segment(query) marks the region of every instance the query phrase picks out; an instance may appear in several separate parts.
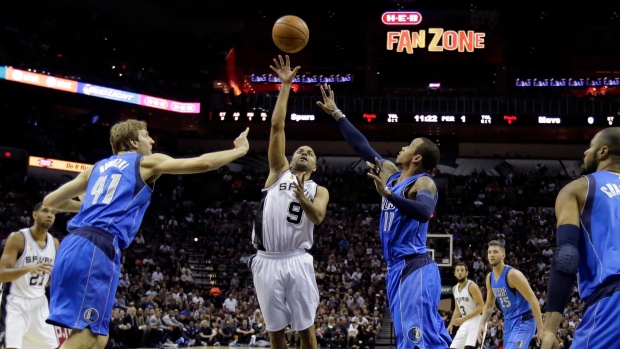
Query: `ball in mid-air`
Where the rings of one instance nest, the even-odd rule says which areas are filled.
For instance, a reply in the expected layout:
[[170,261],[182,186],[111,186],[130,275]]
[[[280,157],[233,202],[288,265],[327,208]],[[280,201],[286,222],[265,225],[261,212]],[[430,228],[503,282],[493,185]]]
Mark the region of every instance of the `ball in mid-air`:
[[276,46],[282,51],[288,53],[295,53],[300,51],[307,45],[309,37],[309,30],[305,21],[298,17],[293,15],[287,15],[278,19],[275,23],[272,29],[272,38]]

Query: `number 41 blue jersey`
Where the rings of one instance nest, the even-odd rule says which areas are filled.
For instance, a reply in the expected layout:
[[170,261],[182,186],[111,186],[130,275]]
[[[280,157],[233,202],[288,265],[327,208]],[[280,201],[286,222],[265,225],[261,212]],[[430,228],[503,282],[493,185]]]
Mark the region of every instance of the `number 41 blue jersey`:
[[86,193],[79,212],[68,223],[69,232],[80,227],[91,226],[103,229],[117,237],[119,243],[119,247],[125,249],[131,244],[140,226],[146,210],[150,202],[152,190],[143,180],[140,173],[140,167],[142,155],[132,152],[128,152],[99,161],[94,165],[88,181]]

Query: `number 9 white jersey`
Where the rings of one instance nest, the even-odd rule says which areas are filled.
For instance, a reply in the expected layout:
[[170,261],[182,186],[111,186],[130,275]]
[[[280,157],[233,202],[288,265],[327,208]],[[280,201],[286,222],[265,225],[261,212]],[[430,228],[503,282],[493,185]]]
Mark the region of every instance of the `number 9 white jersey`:
[[[254,222],[252,240],[255,248],[268,252],[288,252],[300,249],[310,249],[313,244],[314,225],[307,217],[293,193],[295,187],[296,179],[290,170],[286,170],[270,187],[262,189],[263,195],[258,208]],[[305,180],[304,185],[305,194],[312,202],[316,194],[318,185],[311,180]]]
[[[19,268],[32,265],[46,263],[53,264],[56,253],[56,248],[54,239],[50,233],[47,233],[46,242],[46,246],[42,249],[32,236],[29,228],[19,230],[23,234],[25,243],[23,251],[16,261],[15,268]],[[37,298],[45,296],[45,288],[48,283],[50,278],[50,274],[37,275],[36,274],[27,273],[10,283],[3,285],[4,291],[16,296],[24,298]]]

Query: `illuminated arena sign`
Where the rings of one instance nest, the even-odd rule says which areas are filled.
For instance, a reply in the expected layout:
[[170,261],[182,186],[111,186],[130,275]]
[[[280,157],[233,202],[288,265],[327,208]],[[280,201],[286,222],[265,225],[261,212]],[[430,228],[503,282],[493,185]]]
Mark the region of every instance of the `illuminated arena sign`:
[[180,102],[117,89],[90,84],[39,73],[35,71],[15,69],[10,67],[0,67],[0,78],[15,82],[68,92],[75,93],[127,103],[179,113],[187,113],[196,114],[200,113],[200,103],[192,102]]
[[[428,28],[415,31],[411,31],[407,29],[388,31],[386,35],[386,50],[413,54],[415,49],[425,49],[431,52],[456,51],[459,52],[472,52],[485,48],[485,33],[468,30],[454,30],[442,28]],[[390,26],[406,26],[417,25],[422,22],[422,15],[418,12],[403,12],[393,11],[384,13],[381,18],[383,23]]]

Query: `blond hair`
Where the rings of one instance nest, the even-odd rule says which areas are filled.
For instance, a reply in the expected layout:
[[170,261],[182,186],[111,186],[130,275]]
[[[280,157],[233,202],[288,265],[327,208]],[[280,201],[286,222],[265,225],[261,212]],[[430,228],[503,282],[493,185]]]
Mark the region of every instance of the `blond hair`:
[[130,119],[113,125],[110,130],[110,143],[112,148],[113,154],[117,155],[119,152],[132,150],[131,141],[138,141],[139,131],[148,129],[147,128],[146,122],[133,119]]
[[500,241],[496,240],[490,240],[488,244],[489,248],[491,246],[497,246],[501,251],[505,251],[505,246]]

